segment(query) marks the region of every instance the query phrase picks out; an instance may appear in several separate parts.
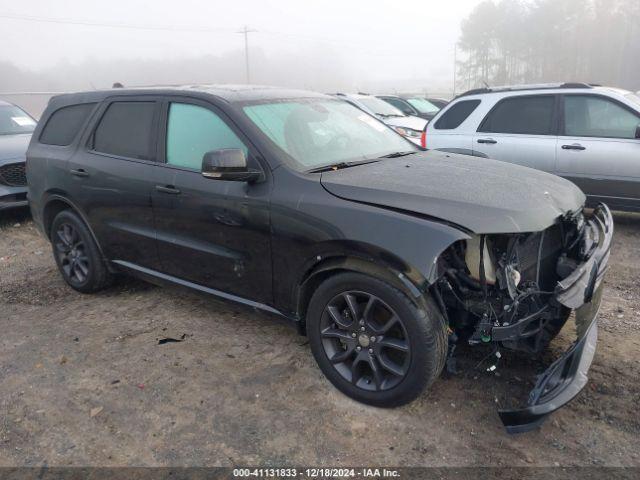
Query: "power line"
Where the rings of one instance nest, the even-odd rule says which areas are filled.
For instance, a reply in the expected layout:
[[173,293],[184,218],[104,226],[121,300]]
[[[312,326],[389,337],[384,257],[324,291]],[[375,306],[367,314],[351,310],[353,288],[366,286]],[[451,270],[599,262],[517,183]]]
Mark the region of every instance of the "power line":
[[[244,30],[236,31],[231,28],[218,28],[191,26],[141,25],[137,24],[117,23],[111,23],[77,20],[65,18],[53,18],[23,15],[5,14],[0,14],[0,18],[23,21],[70,25],[138,30],[161,31],[169,31],[199,33],[214,33],[223,34],[240,33],[245,34]],[[374,56],[383,56],[394,57],[398,55],[395,52],[386,54],[379,52],[371,52],[371,44],[343,40],[334,38],[270,31],[272,30],[260,30],[260,34],[265,34],[273,37],[305,39],[311,41],[329,44],[333,44],[342,47],[348,45],[359,48]],[[247,34],[257,32],[257,30],[247,30]]]
[[74,19],[55,18],[39,17],[35,16],[4,14],[0,14],[0,18],[24,21],[47,23],[75,25],[85,26],[142,30],[170,31],[191,32],[222,33],[233,33],[233,28],[217,28],[205,27],[183,26],[174,26],[160,25],[156,26],[119,23],[113,23],[73,20]]
[[[107,28],[113,28],[134,30],[163,31],[198,33],[231,34],[240,33],[245,35],[245,60],[248,64],[248,33],[259,32],[256,30],[248,30],[246,25],[242,31],[237,31],[232,28],[218,27],[219,28],[192,26],[145,25],[122,23],[98,22],[60,18],[54,18],[24,15],[6,14],[0,14],[0,19],[4,19],[33,22]],[[261,29],[259,33],[275,38],[285,39],[290,38],[304,39],[316,42],[335,45],[343,48],[347,46],[358,48],[362,54],[380,58],[397,58],[397,52],[386,53],[372,50],[371,44],[325,37],[271,31]],[[249,78],[249,72],[246,77]]]

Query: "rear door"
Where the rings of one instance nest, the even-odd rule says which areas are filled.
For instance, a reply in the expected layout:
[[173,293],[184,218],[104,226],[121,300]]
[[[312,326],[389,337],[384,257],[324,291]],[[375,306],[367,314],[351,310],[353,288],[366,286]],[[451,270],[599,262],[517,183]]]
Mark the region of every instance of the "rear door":
[[524,95],[507,97],[501,100],[494,106],[481,123],[473,139],[473,154],[490,158],[517,164],[550,172],[554,172],[556,157],[558,96],[551,94],[539,95]]
[[146,97],[127,97],[106,101],[101,107],[97,115],[98,119],[83,141],[83,145],[68,162],[69,188],[71,196],[84,212],[107,258],[139,265],[153,269],[159,268],[151,203],[152,180],[157,153],[155,148],[160,104],[157,99]]
[[640,115],[626,105],[602,95],[587,94],[563,95],[564,102],[563,119],[560,139],[557,148],[558,166],[557,173],[577,184],[588,195],[590,204],[603,201],[612,207],[623,208],[640,208],[640,140],[635,138],[636,129],[640,122]]
[[[257,152],[221,110],[206,102],[179,97],[167,99],[163,107],[161,146],[164,161],[156,170],[153,196],[154,214],[163,273],[230,294],[262,303],[272,303],[270,218],[269,211],[270,183],[267,169],[262,166]],[[245,151],[250,167],[264,170],[267,180],[253,184],[244,182],[217,180],[203,177],[201,173],[202,159],[206,152],[226,148],[239,148]]]

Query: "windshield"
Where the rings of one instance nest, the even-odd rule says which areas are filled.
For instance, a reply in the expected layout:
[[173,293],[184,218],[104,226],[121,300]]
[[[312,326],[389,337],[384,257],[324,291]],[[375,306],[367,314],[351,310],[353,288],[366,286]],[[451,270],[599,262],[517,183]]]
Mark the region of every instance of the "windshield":
[[440,109],[436,106],[427,100],[423,98],[418,97],[406,98],[408,103],[409,103],[417,110],[421,113],[425,113],[429,114],[433,113],[437,113]]
[[35,129],[36,123],[30,116],[18,107],[11,105],[0,105],[0,135],[8,135],[32,133]]
[[365,98],[357,98],[357,101],[361,103],[368,108],[373,112],[378,115],[385,116],[405,116],[403,112],[398,109],[390,104],[376,97],[367,97]]
[[243,106],[243,110],[253,123],[293,160],[293,168],[304,171],[338,163],[376,159],[396,152],[417,151],[416,147],[375,118],[348,103],[336,100],[320,98],[280,101]]

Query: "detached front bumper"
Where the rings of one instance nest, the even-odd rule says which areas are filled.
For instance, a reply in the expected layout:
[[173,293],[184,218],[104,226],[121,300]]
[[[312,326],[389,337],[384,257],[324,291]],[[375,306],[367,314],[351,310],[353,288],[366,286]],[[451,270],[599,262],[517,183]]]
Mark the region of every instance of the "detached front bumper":
[[559,282],[555,292],[555,298],[560,304],[575,310],[577,341],[539,377],[534,388],[530,393],[527,406],[520,409],[499,411],[500,417],[508,433],[519,433],[529,431],[542,423],[547,416],[573,399],[587,383],[587,374],[595,354],[597,339],[597,317],[601,302],[603,286],[603,278],[607,268],[613,234],[613,219],[609,208],[601,203],[594,211],[587,226],[593,236],[593,245],[586,261],[579,265],[571,275]]

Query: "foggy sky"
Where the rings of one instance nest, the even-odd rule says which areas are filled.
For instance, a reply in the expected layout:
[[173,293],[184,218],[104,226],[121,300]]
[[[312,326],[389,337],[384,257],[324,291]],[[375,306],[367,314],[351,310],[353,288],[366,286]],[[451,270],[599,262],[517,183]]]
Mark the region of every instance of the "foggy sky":
[[[245,25],[258,31],[249,36],[252,71],[251,83],[278,83],[319,90],[348,89],[384,90],[396,85],[399,89],[428,88],[443,91],[450,90],[453,78],[453,49],[460,32],[460,24],[479,0],[415,0],[393,1],[331,0],[244,0],[230,1],[206,0],[154,1],[132,0],[92,1],[82,0],[0,0],[0,61],[13,63],[26,72],[54,74],[75,88],[107,87],[112,80],[148,84],[168,82],[206,82],[210,76],[217,81],[244,82],[244,37],[236,32]],[[207,57],[223,58],[226,71],[208,75],[206,69],[194,67],[192,60]],[[71,21],[78,24],[56,23],[3,18],[2,15]],[[118,24],[123,28],[82,25],[99,23]],[[121,66],[120,77],[114,71],[114,64]],[[169,71],[161,71],[162,61],[166,61]],[[72,72],[73,78],[63,78]]]

